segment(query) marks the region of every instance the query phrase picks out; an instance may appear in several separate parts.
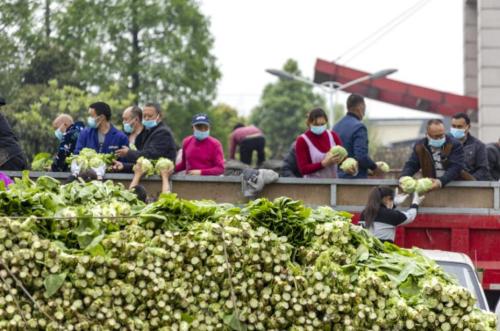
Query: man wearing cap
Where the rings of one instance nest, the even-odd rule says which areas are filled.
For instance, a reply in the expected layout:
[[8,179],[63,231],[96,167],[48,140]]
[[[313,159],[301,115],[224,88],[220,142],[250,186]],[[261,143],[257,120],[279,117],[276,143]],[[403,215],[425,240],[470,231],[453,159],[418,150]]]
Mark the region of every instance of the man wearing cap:
[[215,176],[224,174],[224,159],[222,145],[218,140],[210,136],[210,122],[207,114],[197,114],[192,119],[193,134],[184,139],[182,147],[182,158],[180,163],[176,167],[176,172],[182,171],[186,171],[186,174],[191,175]]
[[[0,170],[23,170],[28,168],[27,162],[24,154],[17,138],[11,128],[7,120],[4,115],[0,111]],[[0,107],[4,106],[6,103],[4,99],[0,97]]]

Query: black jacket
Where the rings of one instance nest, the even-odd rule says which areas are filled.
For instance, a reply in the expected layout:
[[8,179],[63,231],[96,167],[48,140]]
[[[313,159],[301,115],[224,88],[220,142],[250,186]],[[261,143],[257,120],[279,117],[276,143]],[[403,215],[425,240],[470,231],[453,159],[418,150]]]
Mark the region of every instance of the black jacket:
[[[461,173],[465,166],[464,153],[462,145],[459,141],[447,135],[445,143],[441,149],[441,157],[445,171],[444,175],[438,178],[441,182],[442,186],[444,186],[451,181],[461,179]],[[413,149],[413,152],[409,159],[406,163],[400,176],[412,176],[422,168],[422,175],[425,177],[437,178],[432,155],[431,149],[428,144],[428,139],[424,138],[416,143]]]
[[473,176],[477,180],[482,181],[486,181],[491,180],[488,168],[488,160],[486,148],[485,144],[476,138],[468,134],[463,146],[465,157],[465,170]]
[[283,161],[283,166],[282,166],[280,175],[283,177],[302,177],[302,175],[299,170],[297,165],[296,156],[295,145],[295,141],[291,146],[288,152]]
[[492,143],[487,145],[488,160],[489,164],[489,169],[491,176],[494,180],[500,180],[500,145],[497,143]]
[[[0,168],[10,160],[15,157],[19,157],[24,159],[24,154],[18,140],[4,115],[0,112]],[[25,170],[27,165],[24,165],[23,169]],[[21,168],[16,170],[22,170]]]
[[175,163],[176,157],[176,144],[172,133],[169,127],[162,122],[161,121],[158,125],[151,129],[145,129],[136,140],[136,151],[130,150],[129,151],[125,159],[125,170],[130,171],[133,165],[137,160],[138,158],[142,156],[148,159],[155,160],[161,157],[166,157]]

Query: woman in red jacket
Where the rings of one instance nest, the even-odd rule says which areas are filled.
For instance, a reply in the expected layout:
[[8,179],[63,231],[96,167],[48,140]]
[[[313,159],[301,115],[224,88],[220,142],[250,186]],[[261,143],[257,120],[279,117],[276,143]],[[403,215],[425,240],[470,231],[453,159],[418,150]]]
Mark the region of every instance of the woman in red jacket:
[[337,165],[344,160],[327,152],[333,147],[342,144],[340,138],[335,132],[327,130],[328,119],[324,110],[320,108],[316,108],[311,111],[308,116],[307,123],[309,129],[303,134],[296,139],[296,155],[298,168],[304,178],[337,178]]

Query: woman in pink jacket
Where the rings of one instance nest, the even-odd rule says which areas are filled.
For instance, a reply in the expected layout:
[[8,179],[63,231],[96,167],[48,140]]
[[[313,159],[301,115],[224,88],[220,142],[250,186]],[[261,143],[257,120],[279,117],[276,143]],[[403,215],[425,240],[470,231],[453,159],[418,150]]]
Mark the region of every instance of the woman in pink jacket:
[[176,167],[176,172],[182,171],[186,171],[186,174],[191,175],[215,176],[224,174],[224,158],[222,145],[218,140],[210,136],[210,122],[207,114],[196,114],[192,120],[193,134],[185,138],[182,145],[182,158],[180,163]]

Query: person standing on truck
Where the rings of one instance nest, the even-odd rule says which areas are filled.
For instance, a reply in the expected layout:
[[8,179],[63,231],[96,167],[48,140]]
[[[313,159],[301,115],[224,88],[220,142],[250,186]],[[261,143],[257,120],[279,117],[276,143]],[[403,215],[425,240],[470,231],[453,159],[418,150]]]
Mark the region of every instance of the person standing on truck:
[[67,114],[59,114],[52,123],[53,128],[55,129],[54,133],[59,142],[59,146],[51,167],[51,170],[55,172],[64,172],[69,170],[69,166],[66,162],[66,158],[70,156],[75,150],[78,138],[81,132],[84,128],[83,122],[78,121],[74,122],[72,117]]
[[[28,169],[28,165],[23,151],[16,136],[15,135],[5,116],[0,111],[0,170],[10,170],[17,171],[21,170]],[[0,97],[0,108],[6,104],[5,99]]]
[[304,178],[337,178],[337,165],[343,161],[339,155],[335,156],[328,152],[331,148],[338,145],[342,145],[340,138],[335,132],[327,129],[328,118],[324,110],[319,107],[310,111],[306,122],[309,129],[297,138],[295,147],[297,164],[300,172]]
[[87,127],[80,134],[78,138],[74,154],[78,154],[84,148],[94,149],[96,152],[106,154],[114,152],[123,146],[128,146],[128,139],[125,134],[114,127],[111,123],[111,109],[109,105],[103,102],[97,102],[90,105],[88,110]]
[[210,136],[210,120],[206,114],[196,114],[192,119],[193,134],[185,138],[182,145],[182,158],[180,163],[176,165],[176,172],[185,171],[187,175],[217,176],[224,174],[224,158],[222,146],[219,140]]
[[492,178],[495,180],[500,180],[500,137],[498,141],[499,142],[488,144],[487,146],[487,150],[489,166],[489,170]]
[[229,137],[229,146],[230,152],[229,159],[235,159],[236,149],[239,144],[240,161],[251,166],[253,153],[255,150],[257,154],[257,166],[259,167],[265,160],[265,138],[261,129],[258,128],[253,125],[246,126],[241,123],[237,123],[233,129]]
[[431,190],[442,188],[451,181],[460,179],[471,180],[475,180],[472,176],[464,171],[465,163],[464,151],[461,143],[457,140],[446,134],[443,122],[439,119],[430,119],[427,124],[427,136],[414,145],[412,154],[409,159],[405,164],[400,177],[408,176],[412,176],[420,170],[423,177],[427,177],[433,179],[433,184]]
[[478,139],[472,136],[470,132],[470,119],[468,115],[464,113],[458,113],[452,116],[450,134],[456,139],[460,141],[464,149],[465,163],[465,169],[475,180],[484,181],[492,180],[488,169],[488,161],[486,148],[485,144]]
[[347,100],[347,114],[334,126],[333,130],[338,133],[339,137],[348,153],[348,157],[353,158],[358,162],[359,168],[357,174],[350,174],[339,170],[339,178],[351,179],[368,178],[368,170],[371,170],[374,176],[379,176],[383,174],[374,161],[370,158],[369,153],[368,132],[366,127],[362,121],[366,110],[366,106],[363,96],[356,94],[351,94]]
[[418,208],[424,199],[424,196],[420,196],[416,193],[413,194],[413,199],[409,209],[405,211],[395,210],[396,206],[404,202],[408,196],[407,194],[398,194],[397,189],[395,190],[389,187],[374,187],[371,192],[367,204],[361,214],[360,219],[360,223],[372,233],[372,234],[383,242],[387,242],[394,243],[396,227],[408,224],[414,221],[417,215]]

